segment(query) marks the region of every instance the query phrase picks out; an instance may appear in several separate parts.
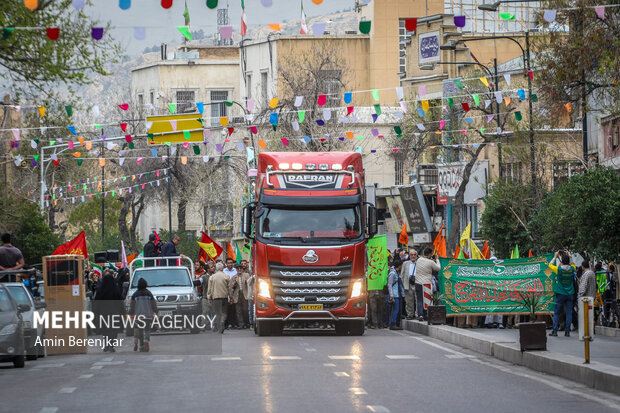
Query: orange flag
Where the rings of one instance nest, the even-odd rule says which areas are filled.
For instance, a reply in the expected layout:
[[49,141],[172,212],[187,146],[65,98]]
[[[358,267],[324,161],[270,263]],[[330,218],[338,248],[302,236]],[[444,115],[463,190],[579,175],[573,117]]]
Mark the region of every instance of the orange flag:
[[457,259],[460,253],[460,247],[457,243],[453,258],[456,259]]
[[482,256],[486,259],[490,259],[490,249],[486,240],[485,241],[485,242],[482,249]]
[[528,253],[528,257],[533,257],[533,255],[531,249],[530,249]]
[[438,251],[441,241],[443,238],[442,232],[444,227],[444,226],[443,222],[440,230],[435,238],[433,242],[433,246],[436,253]]
[[407,245],[408,243],[408,236],[406,228],[406,223],[404,223],[398,241],[400,244]]
[[227,259],[230,258],[231,258],[234,260],[236,260],[236,255],[232,246],[229,241],[228,243],[227,241],[227,251],[226,255]]
[[439,257],[446,258],[447,258],[446,242],[445,237],[442,236],[439,245],[437,249],[437,255],[439,255]]

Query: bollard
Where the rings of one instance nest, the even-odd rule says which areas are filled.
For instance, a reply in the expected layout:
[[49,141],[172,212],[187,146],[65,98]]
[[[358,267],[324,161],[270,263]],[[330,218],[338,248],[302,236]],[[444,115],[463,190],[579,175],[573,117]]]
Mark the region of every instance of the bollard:
[[589,301],[583,301],[584,321],[584,333],[585,357],[585,364],[590,364],[590,347],[589,349],[590,340],[589,327],[590,329],[589,320]]

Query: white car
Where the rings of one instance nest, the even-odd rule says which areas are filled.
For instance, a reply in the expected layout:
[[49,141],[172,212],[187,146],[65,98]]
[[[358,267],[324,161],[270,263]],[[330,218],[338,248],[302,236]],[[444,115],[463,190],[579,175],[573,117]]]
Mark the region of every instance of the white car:
[[40,337],[40,343],[44,343],[45,333],[44,328],[41,324],[35,328],[33,324],[34,312],[38,312],[42,315],[46,306],[45,302],[40,300],[35,300],[23,283],[15,282],[3,283],[17,304],[24,304],[30,307],[29,311],[23,312],[22,315],[24,323],[24,342],[26,350],[26,358],[29,360],[35,360],[39,357],[45,357],[45,349],[43,345],[36,346],[37,337]]

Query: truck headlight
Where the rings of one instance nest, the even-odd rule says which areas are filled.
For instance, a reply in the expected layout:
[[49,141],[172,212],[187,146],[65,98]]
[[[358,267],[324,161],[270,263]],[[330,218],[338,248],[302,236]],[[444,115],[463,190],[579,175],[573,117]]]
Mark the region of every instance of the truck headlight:
[[269,285],[267,281],[259,278],[258,283],[258,293],[257,291],[258,296],[266,298],[271,298],[269,287]]
[[14,334],[17,330],[17,324],[13,323],[14,324],[9,324],[0,330],[0,335],[9,335]]
[[362,294],[362,288],[363,284],[362,280],[358,280],[354,282],[352,288],[351,298],[355,298],[361,296]]

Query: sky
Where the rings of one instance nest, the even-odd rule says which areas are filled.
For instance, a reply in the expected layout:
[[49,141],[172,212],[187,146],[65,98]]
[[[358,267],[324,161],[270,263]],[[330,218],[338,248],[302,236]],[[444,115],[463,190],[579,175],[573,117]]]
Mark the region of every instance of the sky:
[[[100,21],[111,21],[114,27],[113,36],[125,46],[128,54],[133,55],[141,52],[147,47],[151,47],[181,37],[175,27],[184,24],[183,12],[185,5],[184,0],[174,0],[172,8],[164,9],[160,4],[160,0],[131,0],[131,7],[127,10],[123,10],[118,7],[118,0],[92,0],[93,5],[85,9],[87,14]],[[300,0],[272,0],[272,7],[264,7],[261,2],[269,0],[245,0],[247,21],[249,28],[259,25],[265,25],[271,23],[280,23],[286,20],[299,19],[301,14]],[[192,31],[202,30],[208,35],[216,32],[217,22],[217,11],[207,8],[205,0],[186,0],[190,15],[190,26]],[[314,4],[312,0],[303,0],[303,5],[306,15],[310,17],[326,14],[355,7],[355,0],[325,0],[319,5]],[[230,22],[234,31],[240,32],[241,0],[219,0],[218,8],[225,8],[228,3]],[[146,27],[146,38],[142,40],[136,40],[133,35],[133,29],[136,25]]]

